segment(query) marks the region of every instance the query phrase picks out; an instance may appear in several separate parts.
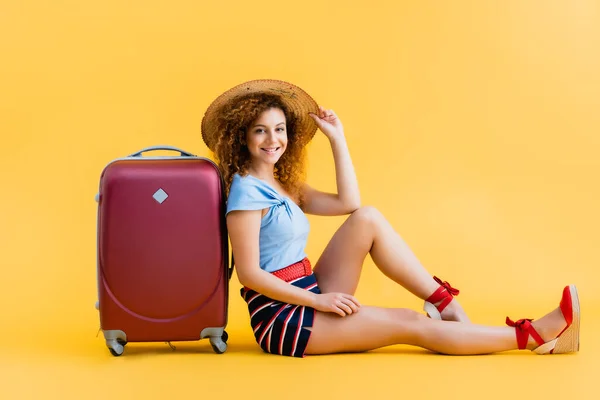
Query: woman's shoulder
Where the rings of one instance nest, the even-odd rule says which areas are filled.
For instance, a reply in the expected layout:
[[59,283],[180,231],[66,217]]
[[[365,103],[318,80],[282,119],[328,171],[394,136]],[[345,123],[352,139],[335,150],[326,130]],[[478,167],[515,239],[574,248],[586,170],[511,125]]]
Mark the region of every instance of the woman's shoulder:
[[241,192],[249,191],[250,192],[255,192],[260,191],[261,187],[259,180],[254,178],[248,174],[243,176],[238,173],[234,173],[232,181],[230,188],[230,197],[232,192],[236,193]]
[[236,173],[233,177],[228,196],[228,212],[237,209],[243,209],[250,210],[266,208],[281,202],[282,200],[278,193],[260,180],[249,175],[242,176]]

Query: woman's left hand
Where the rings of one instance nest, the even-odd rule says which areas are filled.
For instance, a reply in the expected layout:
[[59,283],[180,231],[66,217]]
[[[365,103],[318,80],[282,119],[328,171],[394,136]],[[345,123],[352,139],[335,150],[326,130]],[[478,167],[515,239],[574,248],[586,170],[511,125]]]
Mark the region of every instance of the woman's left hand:
[[309,113],[316,123],[319,129],[331,140],[339,139],[344,137],[344,133],[342,123],[333,110],[329,110],[322,108],[324,107],[319,106],[319,110],[318,115],[313,113]]

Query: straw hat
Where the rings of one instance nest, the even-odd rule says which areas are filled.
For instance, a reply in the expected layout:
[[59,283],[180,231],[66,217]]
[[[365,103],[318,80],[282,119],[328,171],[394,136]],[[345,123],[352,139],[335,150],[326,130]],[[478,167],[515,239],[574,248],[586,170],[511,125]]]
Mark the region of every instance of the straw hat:
[[263,92],[278,95],[291,112],[296,116],[298,129],[304,132],[304,136],[307,144],[312,139],[317,129],[317,125],[309,114],[312,113],[318,114],[318,105],[307,93],[298,87],[290,83],[277,80],[263,79],[265,80],[254,80],[243,83],[232,88],[222,94],[216,99],[212,103],[206,111],[201,124],[201,131],[203,139],[210,150],[213,151],[218,137],[218,115],[224,105],[240,95]]

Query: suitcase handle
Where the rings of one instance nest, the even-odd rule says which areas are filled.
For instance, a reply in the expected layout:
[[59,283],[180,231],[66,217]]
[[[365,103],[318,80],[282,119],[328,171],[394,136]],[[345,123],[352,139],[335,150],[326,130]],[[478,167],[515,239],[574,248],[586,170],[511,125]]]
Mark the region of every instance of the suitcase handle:
[[179,152],[182,155],[180,156],[195,157],[195,155],[185,151],[173,146],[163,145],[158,145],[156,146],[152,146],[144,148],[139,151],[128,156],[129,157],[141,157],[142,153],[151,151],[162,150],[167,150]]

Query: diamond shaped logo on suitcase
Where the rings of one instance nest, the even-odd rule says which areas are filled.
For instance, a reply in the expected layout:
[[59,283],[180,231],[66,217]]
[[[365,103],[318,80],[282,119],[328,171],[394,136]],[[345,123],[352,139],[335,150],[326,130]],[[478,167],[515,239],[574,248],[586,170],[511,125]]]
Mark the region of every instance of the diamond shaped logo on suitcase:
[[161,188],[160,188],[153,194],[153,198],[160,204],[161,204],[168,198],[168,194]]

